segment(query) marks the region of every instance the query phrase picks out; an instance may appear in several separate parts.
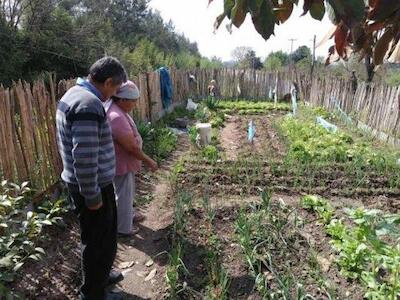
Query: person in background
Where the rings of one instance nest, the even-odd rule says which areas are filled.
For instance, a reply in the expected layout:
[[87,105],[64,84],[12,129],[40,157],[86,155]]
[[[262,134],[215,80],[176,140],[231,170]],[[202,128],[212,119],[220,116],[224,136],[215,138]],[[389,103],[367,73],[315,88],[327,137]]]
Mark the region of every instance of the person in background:
[[218,97],[219,93],[219,91],[217,85],[216,80],[212,79],[214,80],[211,80],[209,85],[208,86],[208,95],[212,97]]
[[128,81],[122,85],[115,95],[111,98],[112,102],[107,111],[107,117],[111,127],[116,156],[116,175],[114,181],[114,186],[116,194],[118,219],[118,232],[121,237],[127,237],[134,236],[140,229],[132,224],[142,221],[145,217],[137,210],[133,210],[133,202],[135,195],[135,174],[141,171],[142,162],[152,171],[156,171],[158,167],[156,162],[148,156],[142,150],[142,139],[133,120],[129,114],[135,108],[140,95],[138,88],[132,81]]
[[353,94],[355,94],[357,90],[358,86],[358,80],[356,75],[356,71],[354,70],[352,70],[351,79],[350,77],[351,83]]
[[115,155],[111,132],[102,103],[115,94],[123,82],[128,79],[124,68],[118,60],[112,57],[104,57],[97,61],[91,66],[87,80],[81,80],[62,97],[57,106],[56,119],[58,149],[63,163],[62,180],[66,183],[72,203],[79,218],[81,234],[83,283],[80,289],[80,300],[122,299],[122,295],[105,292],[108,285],[116,283],[123,279],[122,273],[111,270],[116,254],[117,246],[117,215],[113,182],[115,174]]

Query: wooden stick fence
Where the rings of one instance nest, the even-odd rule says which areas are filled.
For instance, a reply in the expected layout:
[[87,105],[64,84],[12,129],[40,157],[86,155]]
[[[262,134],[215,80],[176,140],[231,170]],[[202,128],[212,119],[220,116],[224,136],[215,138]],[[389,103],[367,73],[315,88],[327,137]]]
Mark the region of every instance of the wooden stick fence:
[[[267,99],[271,91],[275,91],[279,98],[290,92],[293,81],[297,83],[302,98],[316,106],[323,106],[332,111],[338,106],[347,113],[352,115],[360,126],[371,129],[373,134],[393,145],[399,145],[400,131],[400,87],[390,87],[383,85],[369,85],[362,83],[358,85],[357,91],[353,92],[350,82],[342,79],[332,78],[314,78],[312,81],[308,75],[294,72],[278,73],[269,73],[261,71],[247,70],[220,69],[216,70],[170,70],[174,93],[172,105],[179,105],[189,97],[201,98],[207,96],[207,86],[212,79],[216,80],[222,97],[233,99]],[[29,181],[38,192],[44,192],[58,181],[62,167],[56,144],[55,119],[56,103],[68,89],[75,84],[75,80],[63,80],[57,83],[53,75],[45,80],[39,80],[31,84],[19,80],[9,88],[0,87],[0,177],[16,182]],[[160,92],[160,80],[157,71],[137,76],[134,80],[140,88],[140,98],[138,104],[138,115],[141,120],[156,121],[164,114]],[[195,86],[191,88],[188,80],[191,73],[197,80]]]

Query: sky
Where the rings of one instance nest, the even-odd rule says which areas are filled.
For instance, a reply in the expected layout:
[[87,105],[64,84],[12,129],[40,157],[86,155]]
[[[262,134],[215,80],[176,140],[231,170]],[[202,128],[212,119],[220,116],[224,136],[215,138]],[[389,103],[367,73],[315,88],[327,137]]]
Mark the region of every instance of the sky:
[[[294,10],[290,19],[283,24],[275,27],[275,35],[266,41],[256,32],[248,14],[245,23],[238,29],[234,26],[232,35],[227,31],[226,26],[229,20],[225,20],[220,27],[216,34],[213,33],[213,26],[215,19],[223,10],[223,0],[214,0],[208,8],[208,0],[150,0],[150,7],[159,11],[166,23],[171,19],[175,26],[176,31],[183,34],[193,42],[197,42],[201,55],[209,57],[216,56],[221,58],[225,61],[232,59],[231,54],[232,50],[239,46],[245,46],[252,47],[260,57],[265,57],[271,52],[281,50],[290,53],[291,43],[288,39],[296,39],[292,47],[295,49],[303,45],[308,45],[311,49],[313,36],[317,35],[317,44],[330,31],[333,26],[326,16],[322,22],[313,19],[308,15],[301,17],[303,1],[298,1],[300,5]],[[329,47],[334,43],[331,40],[316,49],[316,55],[326,57]]]

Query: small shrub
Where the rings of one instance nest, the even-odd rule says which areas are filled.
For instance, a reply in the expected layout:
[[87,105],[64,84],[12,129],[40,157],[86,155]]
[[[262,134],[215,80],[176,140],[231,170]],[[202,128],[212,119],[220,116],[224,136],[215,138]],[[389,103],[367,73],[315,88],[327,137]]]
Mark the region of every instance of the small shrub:
[[202,156],[208,160],[211,161],[216,161],[218,158],[218,151],[216,147],[211,145],[208,145],[202,149]]
[[198,132],[197,128],[194,126],[191,127],[190,126],[188,130],[189,138],[192,144],[196,144]]
[[142,136],[143,142],[143,151],[154,159],[159,162],[168,157],[168,156],[176,147],[177,137],[171,130],[167,128],[161,123],[154,125],[151,123],[147,123],[140,121],[136,122],[139,134]]
[[213,128],[220,128],[224,126],[224,123],[225,119],[223,114],[218,114],[214,116],[211,120],[211,124]]
[[203,102],[206,107],[211,110],[216,110],[218,107],[218,105],[220,101],[213,97],[210,97],[206,98]]
[[196,110],[195,115],[195,117],[199,122],[204,123],[209,122],[211,115],[210,111],[207,107],[201,106]]
[[7,181],[2,181],[0,187],[0,299],[13,299],[13,295],[6,285],[14,280],[18,271],[27,261],[39,261],[45,253],[44,249],[37,247],[37,243],[43,236],[42,232],[45,226],[56,225],[63,225],[61,215],[67,211],[65,199],[54,202],[46,201],[35,211],[26,212],[25,207],[30,201],[31,191],[26,181],[20,185],[14,184]]
[[389,74],[387,75],[385,80],[388,85],[393,86],[400,86],[400,71],[396,71],[392,70],[394,71],[389,72]]

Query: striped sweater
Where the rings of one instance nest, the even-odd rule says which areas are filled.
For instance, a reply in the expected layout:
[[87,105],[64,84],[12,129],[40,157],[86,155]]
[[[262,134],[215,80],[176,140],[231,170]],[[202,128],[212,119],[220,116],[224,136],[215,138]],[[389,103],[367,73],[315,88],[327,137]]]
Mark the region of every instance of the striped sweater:
[[68,187],[71,191],[78,192],[85,198],[86,205],[90,207],[98,204],[102,202],[101,193],[101,188],[111,183],[115,175],[115,158],[114,147],[111,132],[101,100],[95,94],[84,87],[77,85],[68,90],[67,92],[58,103],[56,116],[57,132],[57,140],[59,151],[63,164],[63,171],[61,175],[62,180],[67,183]]

